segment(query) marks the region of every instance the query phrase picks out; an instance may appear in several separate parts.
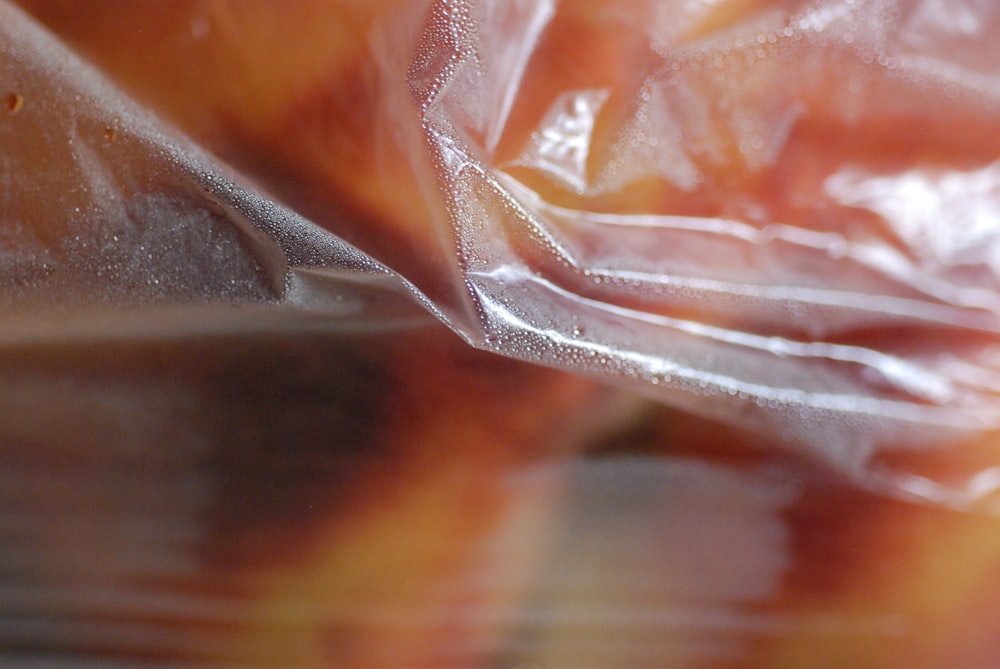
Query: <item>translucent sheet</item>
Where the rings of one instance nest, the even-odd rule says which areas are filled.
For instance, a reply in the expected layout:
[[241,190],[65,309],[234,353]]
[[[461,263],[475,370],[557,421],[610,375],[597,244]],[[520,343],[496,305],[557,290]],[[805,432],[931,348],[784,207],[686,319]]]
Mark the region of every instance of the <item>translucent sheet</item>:
[[[754,428],[776,443],[803,449],[870,484],[960,507],[992,496],[1000,475],[980,465],[942,481],[882,463],[889,453],[974,441],[997,428],[998,231],[998,62],[990,39],[998,19],[991,4],[968,2],[946,12],[935,2],[697,3],[536,2],[447,2],[373,5],[360,80],[342,96],[358,95],[367,123],[357,128],[333,106],[310,151],[338,162],[339,134],[357,132],[366,163],[350,183],[351,166],[311,162],[333,192],[288,209],[246,178],[275,186],[275,172],[217,140],[221,131],[202,132],[206,145],[249,165],[240,176],[133,104],[14,9],[4,7],[3,230],[3,300],[8,317],[106,306],[179,307],[174,327],[195,327],[203,304],[270,304],[269,321],[290,326],[305,312],[322,318],[366,311],[344,291],[387,290],[394,305],[405,291],[476,347],[638,388],[676,406]],[[337,210],[338,198],[372,207],[360,220]],[[323,207],[321,227],[302,217]]]
[[986,0],[725,0],[391,0],[94,2],[83,12],[75,0],[0,1],[0,666],[395,667],[994,667],[1000,654],[1000,449],[1000,49],[1000,9]]
[[[871,464],[885,448],[924,448],[997,427],[996,379],[998,196],[998,55],[987,45],[998,20],[990,7],[964,6],[960,19],[940,20],[938,3],[673,3],[444,3],[435,4],[406,77],[410,94],[422,113],[410,147],[422,140],[435,181],[427,199],[441,202],[476,319],[451,318],[456,327],[479,345],[531,361],[630,383],[675,404],[766,430],[775,441],[801,445],[845,470],[880,477]],[[898,477],[892,484],[934,496],[932,484]],[[375,53],[395,51],[376,42]]]

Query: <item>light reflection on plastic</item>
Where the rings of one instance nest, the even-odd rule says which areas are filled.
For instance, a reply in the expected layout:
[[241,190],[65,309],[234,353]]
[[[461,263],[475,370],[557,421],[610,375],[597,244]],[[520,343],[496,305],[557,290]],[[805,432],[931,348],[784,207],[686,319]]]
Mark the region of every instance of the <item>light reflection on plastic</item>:
[[578,193],[583,194],[588,190],[587,161],[596,118],[601,108],[610,94],[602,89],[564,93],[555,102],[542,123],[541,129],[535,132],[532,138],[532,145],[522,163],[538,168],[566,184]]
[[996,204],[1000,191],[1000,163],[994,163],[977,170],[937,174],[922,170],[913,170],[890,176],[877,176],[857,171],[845,171],[831,176],[825,184],[826,192],[844,205],[864,207],[881,215],[917,255],[932,264],[930,269],[960,265],[985,264],[991,269],[995,279],[1000,276],[1000,210]]
[[[944,427],[965,430],[972,428],[988,429],[1000,423],[1000,414],[980,405],[972,412],[956,407],[926,406],[858,394],[811,391],[798,388],[776,387],[748,381],[707,369],[691,367],[657,354],[642,352],[636,348],[625,350],[591,340],[580,340],[557,329],[540,327],[523,319],[493,297],[490,291],[470,282],[477,292],[484,310],[491,319],[496,319],[517,331],[528,332],[565,350],[579,350],[627,363],[653,377],[669,376],[694,382],[706,389],[757,399],[766,403],[834,413],[888,418],[919,425]],[[637,311],[573,295],[544,279],[532,276],[521,278],[565,298],[570,296],[581,305],[631,320],[651,322],[665,329],[684,330],[688,327],[709,328],[704,325]],[[738,344],[747,345],[743,333],[730,333],[740,338]]]

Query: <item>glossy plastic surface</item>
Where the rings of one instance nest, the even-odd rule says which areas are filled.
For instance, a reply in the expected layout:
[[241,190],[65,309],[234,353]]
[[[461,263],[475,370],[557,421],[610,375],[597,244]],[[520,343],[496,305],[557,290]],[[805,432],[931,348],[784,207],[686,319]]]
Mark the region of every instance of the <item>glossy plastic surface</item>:
[[1000,54],[994,46],[1000,15],[991,3],[902,0],[658,2],[612,0],[219,2],[95,2],[89,11],[59,0],[0,3],[0,665],[358,667],[993,667],[1000,657],[1000,448],[997,444]]

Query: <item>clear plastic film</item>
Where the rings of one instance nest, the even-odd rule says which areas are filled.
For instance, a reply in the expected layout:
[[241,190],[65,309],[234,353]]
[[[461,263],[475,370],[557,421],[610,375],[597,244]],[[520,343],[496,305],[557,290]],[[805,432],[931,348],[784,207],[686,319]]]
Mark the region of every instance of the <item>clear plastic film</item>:
[[[170,322],[182,329],[205,318],[206,305],[251,306],[254,320],[280,327],[371,318],[364,300],[378,301],[380,322],[421,322],[419,303],[476,347],[639,389],[667,403],[755,430],[778,447],[801,449],[876,488],[961,508],[987,508],[1000,482],[991,435],[998,427],[998,222],[1000,215],[999,64],[990,40],[1000,19],[990,3],[967,2],[946,11],[935,2],[512,2],[443,1],[374,5],[358,47],[366,66],[341,97],[364,107],[364,124],[327,120],[310,146],[319,180],[334,189],[306,198],[232,146],[240,141],[166,103],[165,115],[242,169],[234,171],[195,144],[174,134],[12,7],[3,7],[3,294],[7,320],[105,308],[172,309]],[[342,133],[367,152],[354,187],[337,149]],[[937,462],[941,449],[965,450],[947,476],[929,476],[919,459]],[[275,150],[283,179],[303,165]],[[349,201],[348,213],[322,209],[339,198]]]
[[349,245],[260,194],[195,145],[163,127],[151,112],[128,100],[104,78],[14,8],[4,7],[2,76],[7,88],[0,173],[3,200],[2,301],[10,336],[72,336],[73,328],[58,328],[52,317],[86,322],[88,332],[112,332],[131,316],[152,316],[162,326],[180,331],[233,321],[237,329],[249,322],[272,322],[280,328],[294,328],[319,313],[320,320],[391,321],[425,322],[397,275]]
[[713,667],[994,667],[999,656],[1000,321],[997,250],[1000,246],[1000,10],[984,0],[656,0],[136,0],[80,4],[72,0],[0,0],[0,666],[107,667]]
[[673,403],[766,430],[776,441],[796,444],[848,471],[948,503],[969,501],[990,489],[996,471],[973,473],[977,480],[945,484],[893,476],[876,465],[881,450],[928,448],[996,429],[997,264],[998,176],[996,55],[988,45],[997,20],[990,6],[964,6],[959,20],[934,3],[661,3],[440,3],[435,5],[406,78],[436,178],[430,197],[440,199],[477,321],[457,325],[476,343],[506,354],[628,383]]

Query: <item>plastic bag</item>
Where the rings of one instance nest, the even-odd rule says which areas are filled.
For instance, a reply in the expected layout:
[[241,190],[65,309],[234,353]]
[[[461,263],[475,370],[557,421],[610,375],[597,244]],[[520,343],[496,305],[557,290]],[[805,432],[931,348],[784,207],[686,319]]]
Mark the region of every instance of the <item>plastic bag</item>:
[[[990,8],[965,7],[964,20],[939,21],[936,3],[787,3],[777,6],[666,3],[584,4],[533,3],[437,3],[406,76],[413,102],[421,109],[419,130],[438,181],[427,197],[441,199],[476,319],[451,319],[473,342],[512,356],[634,384],[672,403],[767,430],[775,440],[800,444],[845,470],[881,478],[880,458],[886,450],[927,448],[997,427],[996,383],[990,380],[996,350],[998,170],[996,160],[997,60],[986,44],[997,19]],[[944,503],[978,496],[996,470],[939,495]],[[933,485],[899,476],[890,484],[934,497]],[[963,30],[982,38],[959,41]]]
[[[979,440],[996,429],[997,273],[996,61],[987,39],[997,19],[991,6],[970,4],[942,19],[937,4],[865,2],[696,5],[690,3],[536,2],[386,3],[353,10],[368,32],[315,58],[346,70],[312,99],[293,98],[303,82],[287,81],[289,116],[272,100],[246,112],[234,131],[219,127],[238,104],[221,92],[196,115],[182,88],[226,70],[152,78],[165,112],[308,217],[356,245],[382,266],[222,171],[196,147],[162,133],[146,112],[126,105],[81,64],[72,65],[73,76],[37,77],[66,70],[44,39],[9,30],[5,78],[17,82],[18,111],[6,119],[5,193],[31,193],[41,159],[75,165],[75,171],[50,172],[40,193],[63,192],[45,238],[7,204],[9,310],[59,303],[244,301],[336,311],[342,273],[405,287],[470,343],[502,354],[631,386],[677,406],[758,430],[776,443],[801,448],[868,484],[950,505],[988,504],[997,478],[978,453],[967,458],[976,464],[935,481],[936,448]],[[142,92],[143,80],[110,51],[95,55]],[[193,206],[165,193],[187,188],[206,192]],[[210,25],[203,16],[181,48],[189,48]],[[68,116],[60,108],[82,95],[88,102]],[[121,196],[132,188],[152,193],[143,202]],[[20,194],[22,212],[41,208]]]
[[[551,0],[297,3],[108,3],[82,13],[74,2],[23,1],[59,40],[19,10],[0,1],[0,302],[4,310],[0,436],[6,442],[2,483],[4,582],[17,625],[0,629],[8,660],[125,648],[125,657],[271,665],[509,664],[763,666],[836,665],[993,666],[997,521],[997,450],[997,51],[990,46],[1000,15],[987,1],[645,2]],[[524,454],[571,452],[594,444],[625,457],[536,460]],[[629,643],[589,651],[594,629],[619,631]],[[453,345],[441,323],[477,349],[538,364],[536,369]],[[642,392],[653,405],[584,381],[585,377]],[[663,405],[722,420],[752,436],[668,411]],[[50,509],[69,509],[83,526],[71,533]],[[70,471],[53,492],[44,459]],[[369,400],[398,391],[387,418]],[[382,428],[404,445],[371,448]],[[579,599],[619,603],[613,610],[580,608]]]

